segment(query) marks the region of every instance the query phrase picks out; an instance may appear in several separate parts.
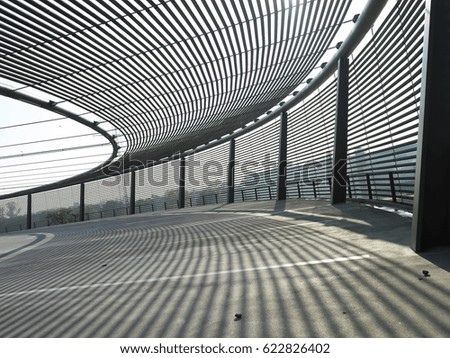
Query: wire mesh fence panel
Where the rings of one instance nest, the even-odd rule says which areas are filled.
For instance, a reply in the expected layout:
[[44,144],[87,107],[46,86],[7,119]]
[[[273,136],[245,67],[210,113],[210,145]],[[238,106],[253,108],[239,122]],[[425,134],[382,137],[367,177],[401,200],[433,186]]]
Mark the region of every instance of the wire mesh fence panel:
[[11,199],[0,200],[0,233],[5,233],[17,231],[21,230],[26,229],[27,221],[27,196],[18,196],[20,197],[10,198]]
[[263,126],[255,130],[248,134],[236,139],[235,172],[235,201],[260,200],[268,200],[276,197],[277,193],[277,187],[278,173],[277,169],[280,123],[280,119],[276,118]]
[[179,182],[179,160],[171,160],[173,161],[163,163],[140,170],[136,172],[136,212],[143,212],[165,210],[178,208]]
[[348,157],[348,175],[350,179],[350,188],[353,197],[397,202],[412,205],[413,198],[420,95],[424,14],[424,1],[408,2],[397,2],[376,32],[368,35],[370,39],[362,50],[350,63]]
[[211,204],[226,203],[227,199],[227,178],[229,158],[229,143],[225,143],[209,149],[186,157],[186,188],[186,206],[191,206]]
[[85,186],[85,220],[99,219],[102,218],[119,216],[128,214],[130,201],[130,173],[120,175],[112,176],[104,179],[86,183]]
[[38,227],[62,224],[79,221],[80,197],[80,185],[76,185],[49,191],[37,193],[32,195],[32,227]]
[[330,190],[332,163],[332,155],[334,139],[334,127],[337,91],[335,78],[331,78],[322,87],[288,112],[287,177],[287,197],[320,198],[329,198]]

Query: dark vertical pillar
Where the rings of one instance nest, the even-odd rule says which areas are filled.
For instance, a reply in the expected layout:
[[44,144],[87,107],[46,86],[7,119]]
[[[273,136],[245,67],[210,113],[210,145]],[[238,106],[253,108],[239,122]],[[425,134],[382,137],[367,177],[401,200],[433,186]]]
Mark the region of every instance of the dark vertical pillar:
[[185,208],[185,165],[186,167],[185,157],[181,156],[183,157],[180,157],[179,178],[179,198],[178,200],[179,204],[179,208]]
[[347,179],[348,191],[348,195],[351,200],[352,198],[351,183],[350,178],[347,174]]
[[389,179],[390,183],[391,193],[392,200],[395,204],[397,202],[396,193],[394,177],[392,172],[390,172],[389,175]]
[[234,199],[235,185],[234,181],[235,175],[235,140],[233,137],[230,141],[229,148],[229,161],[228,165],[227,182],[228,194],[228,198],[227,202],[230,203],[234,203]]
[[134,215],[135,214],[136,204],[135,206],[136,182],[136,174],[135,170],[132,170],[130,174],[131,178],[130,189],[130,204],[129,213],[130,215]]
[[337,94],[336,119],[335,124],[334,145],[332,177],[331,200],[331,204],[346,203],[346,187],[347,167],[346,163],[347,159],[347,144],[348,122],[348,89],[349,67],[349,62],[347,58],[341,58],[338,63]]
[[280,122],[280,127],[279,146],[278,169],[277,192],[277,200],[286,200],[286,177],[287,155],[287,126],[288,116],[286,111],[281,113]]
[[79,210],[79,221],[84,221],[85,219],[85,185],[84,183],[80,183],[80,191]]
[[419,126],[413,215],[411,248],[416,252],[423,251],[432,247],[450,244],[450,121],[450,36],[450,2],[446,0],[426,0],[423,62],[419,122]]
[[371,186],[370,174],[367,173],[366,175],[366,179],[368,194],[369,199],[371,200],[373,199],[372,184]]
[[32,227],[32,194],[28,194],[27,197],[27,229],[31,229]]

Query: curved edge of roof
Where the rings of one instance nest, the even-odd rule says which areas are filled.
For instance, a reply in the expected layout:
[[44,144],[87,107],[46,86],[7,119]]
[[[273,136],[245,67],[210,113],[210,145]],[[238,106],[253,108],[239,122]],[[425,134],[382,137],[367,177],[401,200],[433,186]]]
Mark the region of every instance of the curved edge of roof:
[[0,196],[0,200],[54,189],[66,186],[77,184],[84,180],[90,175],[111,164],[118,154],[119,146],[116,141],[114,136],[109,134],[107,131],[101,128],[94,122],[87,120],[76,114],[64,109],[56,107],[51,101],[46,101],[27,94],[21,93],[6,87],[0,85],[0,96],[8,97],[14,99],[45,109],[71,119],[92,129],[106,138],[110,143],[112,147],[112,152],[108,159],[97,166],[87,171],[65,179],[26,190],[16,192]]
[[[340,59],[348,57],[351,53],[359,44],[373,25],[389,0],[368,0],[354,27],[332,58],[317,76],[304,88],[297,93],[292,98],[281,103],[279,108],[267,113],[265,117],[253,122],[239,130],[201,146],[183,152],[168,158],[163,158],[151,162],[148,166],[152,166],[209,149],[229,141],[253,130],[263,125],[295,106],[303,100],[322,85],[336,70]],[[0,87],[0,94],[24,101],[47,109],[85,124],[94,129],[106,137],[111,143],[114,149],[113,153],[109,159],[97,167],[89,171],[67,179],[35,188],[0,196],[0,200],[55,189],[66,186],[78,184],[84,181],[89,181],[99,179],[108,175],[124,174],[133,170],[145,168],[141,165],[133,165],[132,155],[124,155],[117,163],[113,163],[113,160],[117,154],[119,148],[113,137],[106,132],[97,127],[94,123],[88,121],[68,111],[57,108],[51,106],[51,103],[28,96],[16,93],[12,90]],[[121,170],[114,171],[89,179],[89,175],[112,164],[122,164]]]

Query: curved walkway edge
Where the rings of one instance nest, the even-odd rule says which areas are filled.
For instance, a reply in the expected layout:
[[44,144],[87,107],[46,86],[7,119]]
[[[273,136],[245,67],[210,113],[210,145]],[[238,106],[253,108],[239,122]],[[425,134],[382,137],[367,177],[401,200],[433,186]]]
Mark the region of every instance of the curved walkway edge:
[[34,234],[17,234],[4,236],[0,237],[0,262],[17,255],[23,252],[34,248],[52,239],[54,236],[53,234],[45,233],[38,233]]

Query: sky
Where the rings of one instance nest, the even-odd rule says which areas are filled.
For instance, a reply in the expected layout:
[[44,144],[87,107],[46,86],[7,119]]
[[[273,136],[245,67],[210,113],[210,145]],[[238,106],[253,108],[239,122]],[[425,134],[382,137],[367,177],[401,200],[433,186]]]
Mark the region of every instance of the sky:
[[[85,171],[98,165],[108,158],[112,151],[108,141],[101,135],[89,128],[77,122],[41,108],[16,100],[0,96],[0,108],[1,112],[0,129],[0,195],[25,189],[32,185],[43,184],[66,178]],[[94,146],[84,149],[73,149],[81,146]]]

